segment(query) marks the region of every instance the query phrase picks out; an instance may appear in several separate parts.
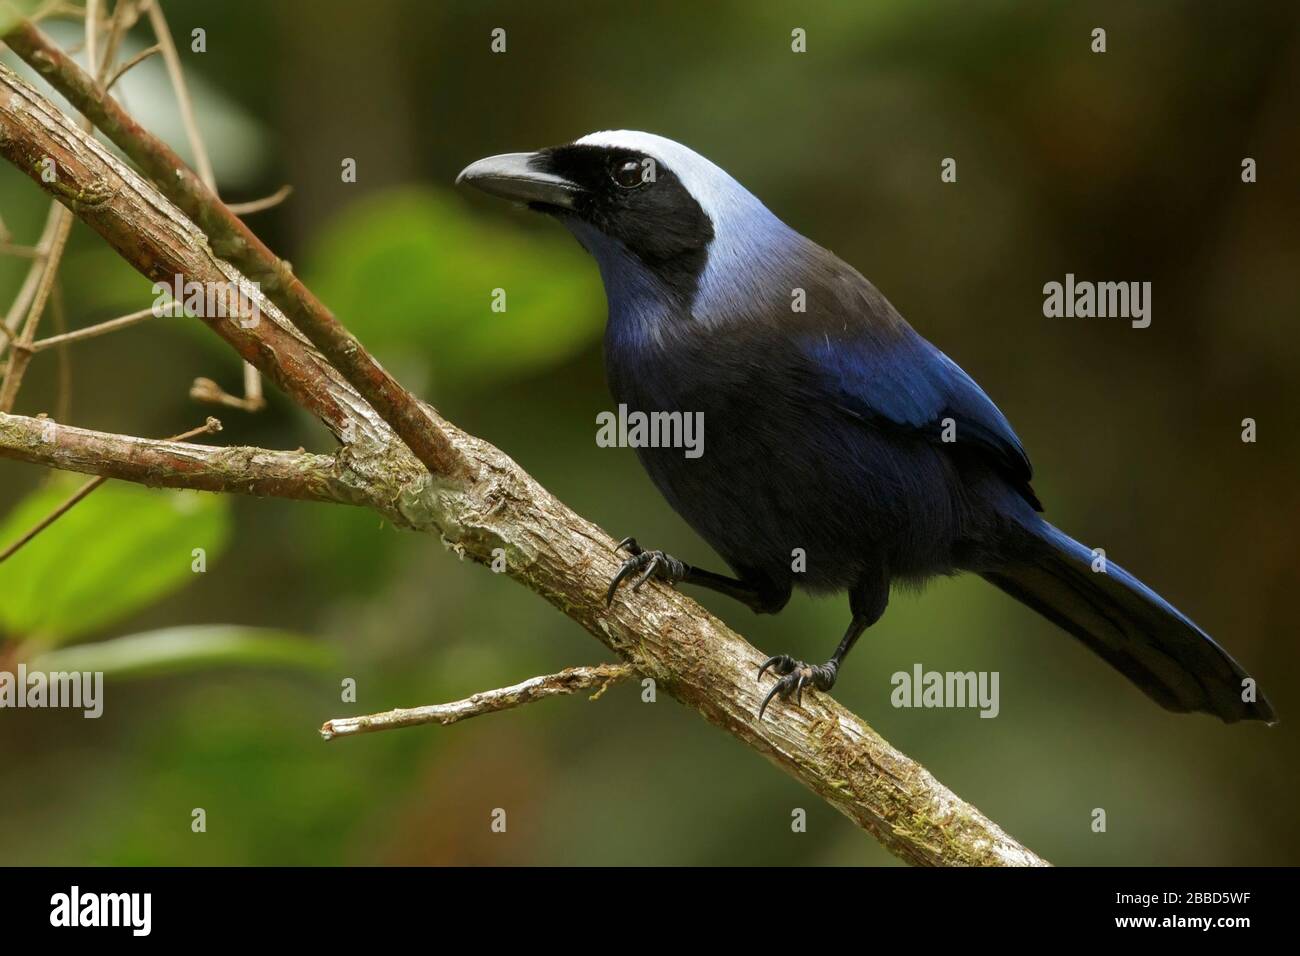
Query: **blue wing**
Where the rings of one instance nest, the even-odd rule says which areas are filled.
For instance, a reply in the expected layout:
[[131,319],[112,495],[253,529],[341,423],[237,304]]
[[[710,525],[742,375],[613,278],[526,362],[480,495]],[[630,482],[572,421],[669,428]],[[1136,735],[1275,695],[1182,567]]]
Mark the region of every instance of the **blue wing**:
[[1023,446],[1003,414],[969,375],[937,348],[913,331],[885,302],[890,314],[882,321],[869,324],[853,322],[804,341],[814,366],[826,379],[834,401],[848,413],[882,427],[908,431],[935,442],[943,441],[945,419],[953,419],[957,446],[977,449],[1037,511],[1042,508],[1029,486],[1033,471]]

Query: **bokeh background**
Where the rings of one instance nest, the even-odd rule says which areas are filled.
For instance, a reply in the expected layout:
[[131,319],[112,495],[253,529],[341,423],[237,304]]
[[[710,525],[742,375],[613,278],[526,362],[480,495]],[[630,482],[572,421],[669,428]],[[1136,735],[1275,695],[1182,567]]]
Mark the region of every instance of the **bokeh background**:
[[[1274,729],[1164,713],[1055,627],[975,578],[936,581],[922,595],[900,594],[855,652],[834,694],[1027,845],[1060,864],[1288,864],[1300,861],[1296,540],[1300,540],[1297,427],[1300,11],[1292,2],[1037,3],[584,4],[166,0],[224,197],[249,201],[292,183],[290,201],[249,220],[398,376],[460,425],[502,447],[563,500],[604,526],[708,567],[720,563],[659,498],[630,451],[595,447],[595,414],[609,407],[599,352],[605,305],[594,266],[554,223],[451,186],[458,169],[483,155],[560,143],[597,128],[642,128],[682,140],[727,168],[788,222],[863,270],[913,323],[983,384],[1029,447],[1050,520],[1135,571],[1203,625],[1258,677],[1284,720]],[[455,698],[609,655],[599,644],[529,591],[359,510],[278,501],[168,494],[110,485],[0,570],[0,638],[7,663],[45,653],[105,655],[104,641],[146,634],[111,656],[104,718],[63,711],[0,711],[0,862],[86,864],[886,864],[893,858],[802,787],[665,696],[649,706],[630,685],[468,722],[322,743],[315,731],[325,718]],[[184,431],[212,411],[186,397],[196,375],[238,392],[241,369],[225,346],[194,321],[164,318],[36,360],[16,411],[151,437]],[[68,324],[77,328],[149,305],[149,286],[77,224],[61,283]],[[824,659],[846,622],[846,601],[798,596],[773,619],[704,593],[698,597],[762,648]],[[889,675],[919,662],[928,669],[1000,671],[1001,716],[891,708]],[[1143,331],[1115,319],[1044,319],[1041,286],[1070,272],[1083,279],[1152,281],[1153,323]],[[262,414],[221,411],[223,443],[330,451],[329,434],[276,393]],[[0,546],[66,493],[70,483],[25,464],[0,463]],[[121,95],[147,125],[188,154],[163,67],[155,58],[128,74]],[[0,210],[18,242],[34,242],[47,205],[28,180],[0,168]],[[12,299],[25,262],[0,258],[0,294]],[[153,42],[143,24],[127,40],[127,56]],[[958,183],[940,183],[941,158],[957,159]],[[1242,157],[1258,160],[1259,182],[1241,183]],[[508,810],[507,834],[488,829],[494,807]],[[506,28],[507,53],[489,52],[492,28]],[[340,702],[342,678],[356,678],[358,703]],[[1107,53],[1090,52],[1092,28],[1107,29]],[[807,53],[790,52],[792,28],[807,30]],[[807,809],[808,832],[791,833],[792,809]],[[509,292],[507,313],[489,310],[495,287]],[[1241,442],[1244,417],[1258,420],[1258,442]],[[356,159],[358,182],[341,183],[340,162]],[[1092,808],[1107,810],[1107,833],[1091,832]],[[190,832],[194,807],[207,810],[207,833]],[[190,572],[195,547],[207,549],[207,573]],[[206,30],[207,52],[188,50],[193,28]],[[71,44],[79,26],[48,27]]]

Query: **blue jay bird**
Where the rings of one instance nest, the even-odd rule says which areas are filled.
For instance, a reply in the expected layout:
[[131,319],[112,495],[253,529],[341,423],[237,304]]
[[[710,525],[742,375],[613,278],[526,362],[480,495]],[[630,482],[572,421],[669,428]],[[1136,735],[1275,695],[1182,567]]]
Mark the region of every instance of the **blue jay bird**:
[[910,326],[879,291],[856,270],[785,224],[721,168],[676,141],[643,132],[605,131],[541,151],[492,156],[465,167],[456,180],[552,216],[568,227],[598,264],[610,306],[604,346],[608,382],[616,402],[643,413],[702,413],[707,442],[698,458],[667,447],[638,447],[638,458],[670,505],[725,559],[734,576],[703,570],[627,538],[619,545],[628,557],[610,585],[607,600],[633,575],[635,592],[648,579],[699,585],[736,598],[761,614],[781,611],[796,584],[812,592],[848,592],[852,620],[829,661],[811,666],[783,653],[769,658],[757,674],[775,676],[758,718],[775,696],[800,699],[805,685],[829,692],[858,636],[883,615],[893,582],[914,583],[960,571],[974,572],[1070,632],[1167,710],[1208,712],[1227,722],[1275,719],[1273,709],[1239,665],[1198,626],[1114,562],[1094,572],[1094,553],[1041,518],[1027,455],[1007,420],[972,378]]

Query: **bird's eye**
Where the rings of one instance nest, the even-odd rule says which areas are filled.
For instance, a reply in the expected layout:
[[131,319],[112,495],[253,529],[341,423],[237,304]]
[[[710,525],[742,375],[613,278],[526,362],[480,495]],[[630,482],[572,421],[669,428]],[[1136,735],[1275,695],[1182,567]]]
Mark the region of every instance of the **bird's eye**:
[[640,160],[632,159],[614,163],[611,172],[612,178],[619,187],[626,189],[633,189],[643,184],[643,179]]

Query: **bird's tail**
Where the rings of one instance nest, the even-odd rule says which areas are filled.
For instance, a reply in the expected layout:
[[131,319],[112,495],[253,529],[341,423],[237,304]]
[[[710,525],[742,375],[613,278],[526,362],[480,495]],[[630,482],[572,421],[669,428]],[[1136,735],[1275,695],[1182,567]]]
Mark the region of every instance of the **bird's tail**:
[[1242,668],[1209,635],[1143,583],[1112,562],[1101,563],[1088,548],[1037,517],[1006,548],[1006,563],[996,570],[981,572],[987,580],[1077,637],[1163,707],[1176,712],[1201,711],[1228,721],[1250,720],[1277,722],[1273,709]]

